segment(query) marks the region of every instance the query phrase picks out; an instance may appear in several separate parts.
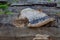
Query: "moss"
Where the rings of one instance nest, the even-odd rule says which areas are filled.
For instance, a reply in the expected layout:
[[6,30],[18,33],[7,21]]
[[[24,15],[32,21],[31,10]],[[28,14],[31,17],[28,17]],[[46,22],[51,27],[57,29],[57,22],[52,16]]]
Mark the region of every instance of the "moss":
[[9,15],[13,13],[8,10],[9,4],[9,3],[4,4],[0,3],[0,9],[4,10],[2,11],[0,11],[0,14],[5,14]]
[[7,11],[0,11],[0,15],[4,14],[8,15],[12,15],[13,13],[12,12],[8,10],[9,11],[5,10]]
[[48,2],[51,2],[51,0],[48,0]]
[[3,9],[7,9],[9,7],[6,5],[0,5],[0,8]]
[[6,9],[5,14],[10,15],[13,13],[11,11],[7,11]]
[[4,14],[4,12],[0,12],[0,15]]

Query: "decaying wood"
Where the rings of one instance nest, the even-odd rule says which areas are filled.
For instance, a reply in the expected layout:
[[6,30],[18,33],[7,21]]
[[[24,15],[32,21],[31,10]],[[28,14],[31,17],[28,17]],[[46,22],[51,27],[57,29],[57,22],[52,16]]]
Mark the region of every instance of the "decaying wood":
[[35,38],[32,39],[34,40],[51,40],[49,35],[43,35],[37,34]]
[[26,18],[22,19],[24,18],[22,18],[14,20],[13,25],[15,25],[17,27],[23,27],[28,24],[28,19]]

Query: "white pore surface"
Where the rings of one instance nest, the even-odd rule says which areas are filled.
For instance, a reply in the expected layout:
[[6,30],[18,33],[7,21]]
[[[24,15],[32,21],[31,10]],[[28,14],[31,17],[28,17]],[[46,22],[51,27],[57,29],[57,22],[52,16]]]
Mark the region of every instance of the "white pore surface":
[[21,16],[23,17],[27,17],[29,21],[31,21],[35,19],[41,18],[47,16],[45,13],[35,10],[30,8],[25,8],[27,9],[23,9],[21,12]]

